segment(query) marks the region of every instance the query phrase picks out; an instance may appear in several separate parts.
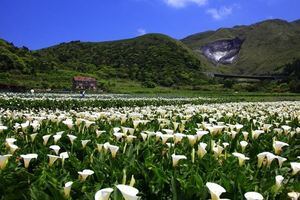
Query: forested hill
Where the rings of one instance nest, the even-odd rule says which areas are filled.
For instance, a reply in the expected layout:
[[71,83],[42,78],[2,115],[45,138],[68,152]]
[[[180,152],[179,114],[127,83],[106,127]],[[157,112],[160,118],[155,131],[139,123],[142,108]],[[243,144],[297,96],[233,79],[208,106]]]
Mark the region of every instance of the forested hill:
[[105,80],[113,78],[118,78],[134,80],[151,84],[155,83],[164,86],[185,85],[196,84],[202,81],[205,77],[202,72],[201,62],[194,53],[182,43],[167,36],[159,34],[149,34],[132,39],[110,42],[101,42],[97,43],[74,41],[35,51],[30,51],[27,47],[19,48],[15,47],[14,45],[3,40],[0,41],[0,71],[5,74],[2,78],[2,82],[12,82],[10,74],[34,75],[45,76],[44,80],[47,80],[47,76],[53,72],[57,72],[62,71],[71,74],[63,76],[68,79],[63,81],[70,81],[71,77],[77,74],[93,76],[99,80]]
[[[73,41],[38,50],[32,51],[25,47],[18,48],[11,43],[0,39],[0,89],[4,86],[23,86],[27,88],[49,88],[58,89],[71,88],[72,78],[78,75],[95,77],[101,87],[117,80],[121,83],[131,82],[140,88],[144,86],[148,87],[163,86],[170,87],[191,86],[197,88],[207,83],[215,82],[204,74],[211,74],[215,72],[226,74],[270,75],[289,72],[290,76],[295,73],[289,71],[297,71],[300,58],[300,21],[289,22],[282,20],[269,20],[246,26],[236,26],[232,28],[221,28],[217,30],[192,35],[180,41],[174,39],[168,36],[160,34],[148,34],[131,39],[108,42],[89,42]],[[295,66],[285,70],[286,65]]]
[[59,45],[37,51],[42,57],[60,64],[61,67],[75,70],[81,72],[89,72],[93,71],[101,77],[108,78],[111,76],[116,76],[120,78],[128,78],[140,81],[152,81],[165,86],[170,86],[174,84],[187,84],[198,79],[203,78],[200,61],[195,54],[182,43],[167,36],[159,34],[149,34],[132,39],[110,42],[102,42],[98,43],[74,41],[69,43],[63,43]]
[[19,48],[14,46],[13,43],[10,43],[2,39],[0,39],[0,72],[3,73],[16,73],[29,74],[33,74],[37,71],[44,71],[51,70],[53,66],[58,64],[56,63],[47,62],[47,60],[43,58],[41,58],[39,54],[31,51],[26,47]]
[[[221,28],[215,31],[209,31],[191,35],[181,41],[194,51],[202,61],[202,63],[210,63],[210,71],[222,73],[235,74],[257,75],[268,74],[272,74],[281,66],[300,58],[300,20],[291,22],[278,19],[273,19],[260,22],[247,26],[237,26],[230,28]],[[203,51],[203,47],[211,45],[213,44],[214,48],[211,53],[215,53],[216,57],[225,55],[224,57],[229,55],[233,52],[230,46],[233,48],[238,48],[238,53],[232,63],[224,64],[220,62],[215,63],[205,56]],[[231,45],[238,37],[242,43],[241,45]],[[224,41],[232,41],[228,43],[221,43]]]

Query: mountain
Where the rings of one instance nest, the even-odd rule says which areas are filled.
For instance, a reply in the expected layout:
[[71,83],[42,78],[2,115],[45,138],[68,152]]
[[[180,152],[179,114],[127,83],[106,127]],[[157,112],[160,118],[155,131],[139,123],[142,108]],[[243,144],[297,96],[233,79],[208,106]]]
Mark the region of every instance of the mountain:
[[32,72],[33,68],[28,68],[29,65],[35,65],[36,68],[40,68],[40,64],[38,58],[34,58],[31,53],[29,49],[25,47],[19,48],[15,47],[12,43],[9,43],[4,40],[0,39],[0,72],[15,72],[28,73]]
[[[8,42],[0,39],[0,89],[9,87],[44,88],[51,88],[56,89],[71,88],[72,78],[77,75],[95,77],[102,88],[107,89],[113,87],[116,82],[121,86],[141,88],[141,86],[147,87],[164,86],[169,87],[186,86],[196,88],[208,83],[215,83],[204,74],[219,73],[253,75],[263,75],[285,73],[294,74],[293,69],[298,70],[298,65],[295,59],[300,59],[300,20],[289,22],[281,20],[268,20],[247,26],[236,26],[232,28],[222,28],[215,31],[209,31],[192,35],[179,41],[163,34],[148,34],[130,39],[107,42],[89,42],[73,41],[34,51],[24,47],[19,48]],[[289,63],[291,67],[292,70],[285,70],[284,66]]]
[[277,19],[275,20],[269,20],[261,22],[248,26],[236,26],[232,28],[222,28],[215,31],[209,31],[192,35],[180,40],[195,52],[203,63],[209,66],[209,72],[216,72],[236,74],[257,75],[278,73],[277,69],[296,58],[300,58],[300,20],[292,22]]
[[[43,72],[50,72],[54,70],[54,66],[57,65],[56,63],[48,62],[43,58],[42,58],[34,52],[30,51],[27,47],[23,47],[19,48],[14,46],[13,43],[10,43],[4,40],[0,39],[0,89],[12,89],[20,87],[22,88],[27,87],[41,87],[41,82],[42,84],[43,77],[39,77],[38,80],[36,75],[38,71]],[[46,76],[43,78],[46,79]]]
[[3,40],[0,41],[0,70],[1,76],[0,81],[0,85],[6,83],[36,87],[66,88],[70,88],[72,77],[76,75],[83,75],[95,77],[98,81],[116,79],[132,80],[150,86],[156,84],[163,86],[173,86],[198,84],[206,80],[206,76],[202,72],[201,63],[196,54],[188,48],[181,42],[161,34],[148,34],[136,38],[110,42],[86,42],[74,41],[65,43],[35,51],[31,51],[25,47],[19,48]]
[[65,68],[72,69],[83,72],[89,72],[94,71],[101,78],[108,78],[113,75],[122,78],[142,81],[152,81],[164,86],[168,86],[186,84],[196,81],[204,77],[201,68],[201,63],[196,54],[179,41],[162,34],[148,34],[136,38],[125,40],[110,42],[102,42],[98,43],[74,41],[75,42],[65,43],[55,46],[37,51],[41,57],[45,57],[54,62],[59,63]]

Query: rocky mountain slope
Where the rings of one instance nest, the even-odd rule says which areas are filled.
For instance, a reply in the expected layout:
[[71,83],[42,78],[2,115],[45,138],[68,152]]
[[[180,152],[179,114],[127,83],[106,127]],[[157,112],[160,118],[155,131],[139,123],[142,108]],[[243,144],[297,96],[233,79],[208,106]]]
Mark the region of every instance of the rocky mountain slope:
[[215,31],[210,31],[196,34],[186,37],[181,41],[198,54],[199,58],[210,67],[209,71],[218,72],[238,74],[270,74],[275,73],[277,68],[291,61],[295,58],[300,58],[300,21],[289,22],[282,20],[268,20],[248,26],[236,26],[232,28],[222,28]]

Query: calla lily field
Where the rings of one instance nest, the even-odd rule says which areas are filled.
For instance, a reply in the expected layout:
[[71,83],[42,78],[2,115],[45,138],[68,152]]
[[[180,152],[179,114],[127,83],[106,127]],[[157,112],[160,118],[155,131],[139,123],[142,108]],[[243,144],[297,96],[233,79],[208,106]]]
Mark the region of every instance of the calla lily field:
[[300,101],[262,102],[225,102],[221,100],[206,98],[175,99],[127,98],[123,96],[114,96],[105,98],[95,97],[88,99],[75,99],[71,96],[67,98],[59,96],[33,97],[10,95],[0,95],[0,142],[0,199],[85,199],[108,200],[164,199],[169,200],[210,199],[214,200],[227,199],[237,200],[242,199],[253,200],[270,199],[299,199],[300,192]]

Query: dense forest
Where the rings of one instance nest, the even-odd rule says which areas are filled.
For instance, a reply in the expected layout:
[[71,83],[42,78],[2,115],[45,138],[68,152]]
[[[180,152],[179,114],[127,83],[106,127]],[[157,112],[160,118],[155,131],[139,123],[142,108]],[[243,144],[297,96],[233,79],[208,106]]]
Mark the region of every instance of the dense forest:
[[292,92],[300,92],[300,59],[295,59],[294,61],[283,66],[283,74],[289,77],[288,81],[289,83],[289,87]]

